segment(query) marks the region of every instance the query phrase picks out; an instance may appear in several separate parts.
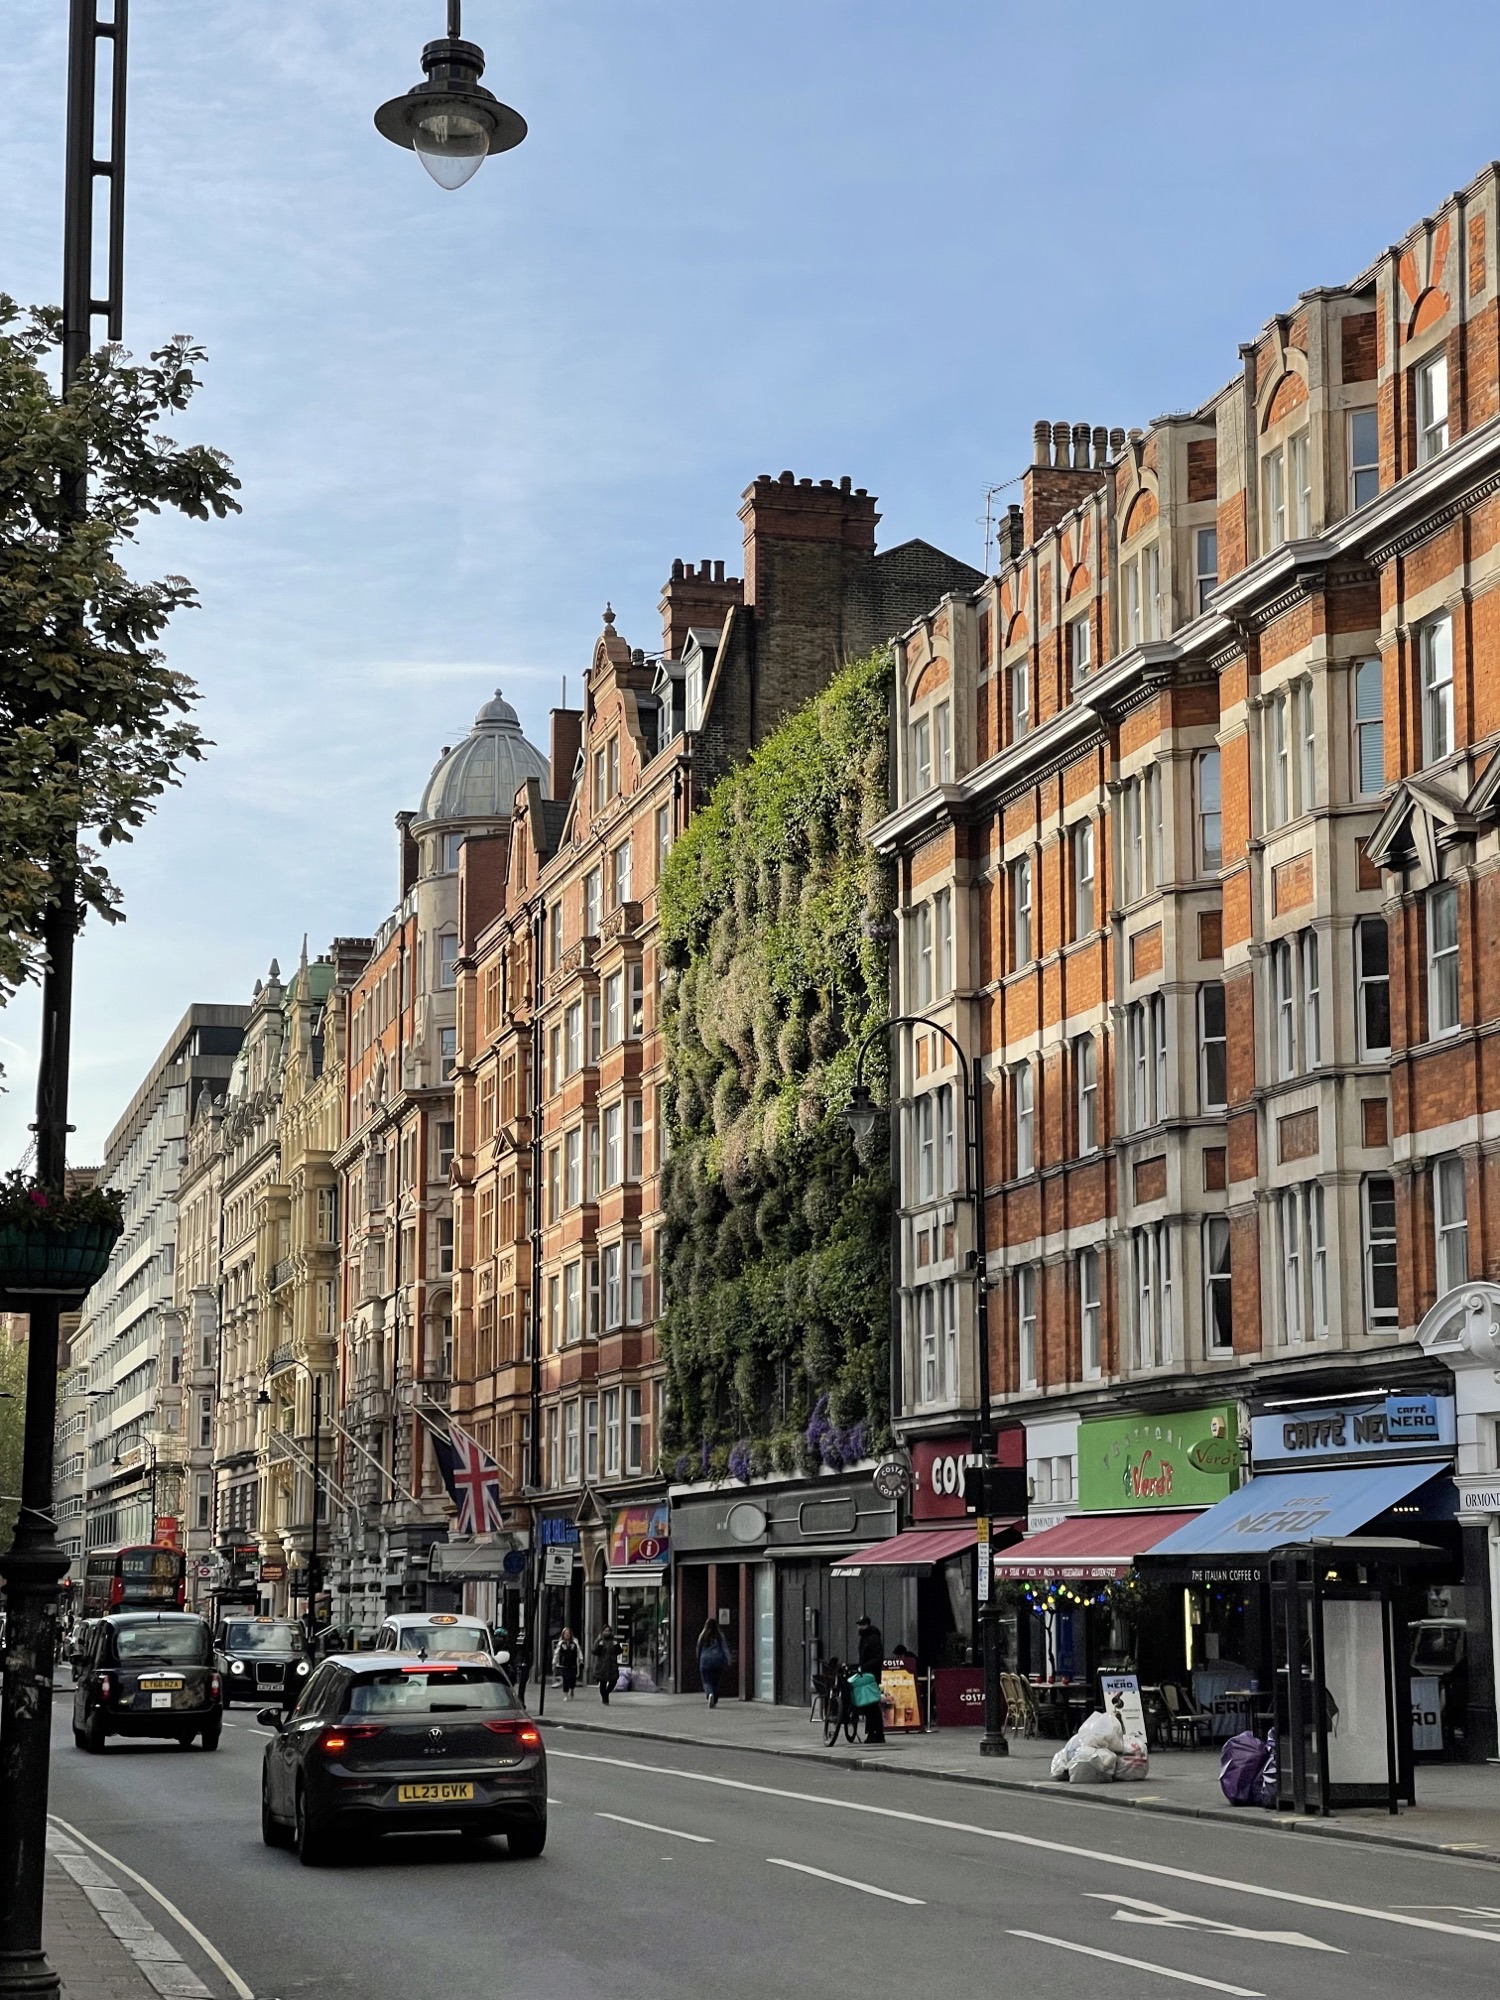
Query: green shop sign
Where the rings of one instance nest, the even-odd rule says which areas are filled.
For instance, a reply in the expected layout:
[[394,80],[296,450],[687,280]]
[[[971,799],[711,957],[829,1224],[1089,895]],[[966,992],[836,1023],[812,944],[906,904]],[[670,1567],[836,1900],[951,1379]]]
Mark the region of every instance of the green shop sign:
[[1080,1422],[1078,1433],[1078,1495],[1080,1508],[1088,1512],[1210,1505],[1225,1497],[1236,1485],[1239,1462],[1236,1405],[1224,1404],[1200,1409]]

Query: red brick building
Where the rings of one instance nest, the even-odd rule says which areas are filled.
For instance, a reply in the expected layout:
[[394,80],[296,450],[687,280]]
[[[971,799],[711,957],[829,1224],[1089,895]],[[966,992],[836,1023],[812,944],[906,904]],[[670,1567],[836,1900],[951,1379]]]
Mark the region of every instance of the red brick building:
[[[1158,1434],[1210,1414],[1228,1480],[1230,1435],[1282,1404],[1363,1405],[1394,1391],[1451,1398],[1452,1379],[1415,1337],[1433,1302],[1500,1260],[1491,1039],[1500,1014],[1497,938],[1500,465],[1496,171],[1489,169],[1350,283],[1308,291],[1241,348],[1233,377],[1203,404],[1137,431],[1039,423],[1022,503],[1002,525],[1000,567],[980,590],[947,596],[904,636],[898,676],[902,773],[894,812],[876,837],[901,865],[903,1003],[939,1019],[981,1065],[987,1169],[983,1208],[995,1407],[1027,1424],[1034,1527],[1089,1508],[1094,1446],[1124,1411]],[[920,1035],[904,1051],[903,1424],[909,1437],[963,1436],[977,1406],[973,1209],[963,1199],[956,1071],[940,1038]],[[1493,1519],[1443,1527],[1446,1477],[1410,1503],[1450,1555],[1440,1585],[1469,1621],[1469,1754],[1496,1747],[1489,1602],[1499,1579]],[[1212,1593],[1188,1590],[1189,1669],[1251,1641],[1243,1626],[1207,1637]],[[1468,1426],[1474,1473],[1495,1472],[1495,1431]],[[1452,1467],[1451,1404],[1439,1411],[1430,1456]],[[1076,1635],[1078,1665],[1110,1645]]]

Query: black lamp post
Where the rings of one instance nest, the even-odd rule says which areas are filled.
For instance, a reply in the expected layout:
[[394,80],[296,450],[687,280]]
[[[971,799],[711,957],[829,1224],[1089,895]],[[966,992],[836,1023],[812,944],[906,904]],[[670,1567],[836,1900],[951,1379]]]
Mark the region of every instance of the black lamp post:
[[[965,1112],[965,1194],[974,1204],[979,1419],[976,1442],[981,1461],[982,1507],[988,1508],[988,1474],[995,1462],[995,1433],[991,1404],[988,1293],[985,1247],[985,1172],[979,1058],[971,1064],[951,1030],[929,1017],[905,1014],[873,1028],[864,1037],[857,1050],[854,1085],[844,1116],[857,1140],[869,1137],[878,1115],[877,1108],[863,1080],[866,1056],[873,1043],[901,1028],[918,1027],[938,1033],[952,1049],[961,1072]],[[981,1530],[977,1578],[984,1687],[984,1727],[979,1754],[994,1757],[1008,1756],[1000,1682],[997,1605],[990,1568],[990,1535]],[[899,1177],[896,1207],[900,1212]]]
[[[0,1996],[56,1996],[61,1986],[42,1949],[42,1926],[52,1698],[59,1587],[70,1560],[58,1545],[52,1509],[57,1360],[61,1312],[73,1302],[37,1293],[29,1299],[27,1392],[21,1503],[11,1548],[0,1561],[7,1597],[3,1706],[0,1716]],[[66,396],[90,347],[92,320],[104,315],[111,340],[120,338],[128,0],[114,0],[111,19],[101,19],[101,0],[70,0],[65,185],[62,388]],[[56,858],[54,889],[41,925],[44,956],[35,1132],[37,1180],[48,1187],[65,1185],[74,944],[78,921],[73,859],[65,852]],[[93,293],[94,179],[110,181],[106,299]],[[103,145],[98,129],[97,66],[100,41],[112,45],[110,119]],[[74,520],[83,518],[87,502],[86,473],[69,479],[61,497]]]
[[519,146],[528,131],[525,120],[478,82],[486,66],[482,49],[461,37],[461,0],[447,0],[447,35],[424,46],[421,60],[426,80],[401,96],[385,102],[375,113],[375,126],[390,142],[415,151],[424,168],[439,186],[452,191],[469,181],[488,156]]

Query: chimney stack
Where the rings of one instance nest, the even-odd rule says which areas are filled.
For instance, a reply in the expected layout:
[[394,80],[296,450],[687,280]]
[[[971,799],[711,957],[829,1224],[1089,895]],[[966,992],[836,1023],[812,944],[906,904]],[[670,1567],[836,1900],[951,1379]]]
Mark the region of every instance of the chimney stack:
[[578,756],[581,748],[584,716],[582,710],[556,708],[550,711],[550,741],[549,782],[550,796],[554,801],[564,802],[570,797]]
[[663,652],[672,660],[681,656],[689,628],[696,625],[720,630],[730,608],[743,602],[744,594],[741,578],[725,576],[725,562],[704,559],[696,566],[674,559],[669,580],[663,588],[659,606],[663,624]]
[[[1103,484],[1104,471],[1113,450],[1123,449],[1125,433],[1079,422],[1037,420],[1033,428],[1033,459],[1023,478],[1023,545],[1029,545]],[[1002,523],[1001,548],[1005,554],[1006,530]]]

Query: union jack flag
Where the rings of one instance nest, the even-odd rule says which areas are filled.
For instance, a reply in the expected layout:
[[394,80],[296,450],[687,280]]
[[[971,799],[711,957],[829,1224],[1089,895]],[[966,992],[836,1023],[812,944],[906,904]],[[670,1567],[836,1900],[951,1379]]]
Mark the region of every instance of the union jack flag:
[[457,1532],[470,1535],[499,1531],[503,1525],[501,1502],[501,1472],[495,1460],[456,1424],[451,1423],[446,1437],[433,1430],[432,1441],[444,1482],[458,1511]]

